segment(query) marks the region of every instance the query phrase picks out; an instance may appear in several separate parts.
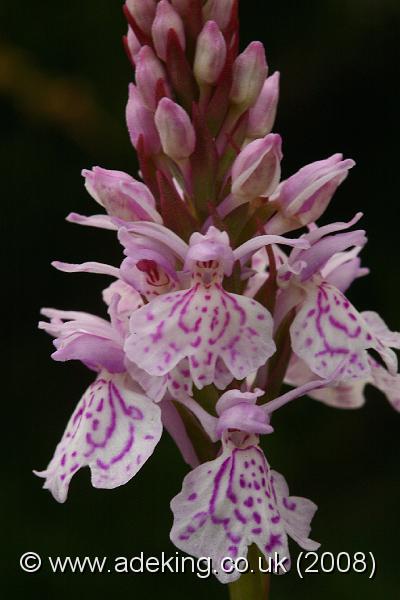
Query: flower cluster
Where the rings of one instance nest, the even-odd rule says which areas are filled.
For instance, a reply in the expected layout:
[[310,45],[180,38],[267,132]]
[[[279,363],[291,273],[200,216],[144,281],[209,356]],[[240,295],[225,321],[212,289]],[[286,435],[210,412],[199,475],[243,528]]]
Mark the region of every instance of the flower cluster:
[[[394,348],[400,348],[400,334],[391,332],[376,312],[359,312],[344,295],[352,281],[368,273],[358,257],[366,241],[365,231],[353,228],[362,216],[359,212],[350,222],[316,225],[354,162],[338,154],[306,166],[285,180],[281,180],[281,136],[272,132],[279,94],[279,73],[269,74],[263,46],[255,41],[239,54],[236,0],[127,0],[124,9],[129,25],[124,44],[135,71],[135,83],[130,83],[126,114],[127,127],[140,164],[140,180],[121,172],[97,167],[83,171],[86,189],[104,211],[92,216],[69,214],[68,221],[115,231],[124,253],[119,267],[90,261],[81,264],[53,263],[59,271],[97,273],[113,278],[103,293],[109,319],[85,313],[44,308],[40,327],[54,337],[55,361],[79,360],[95,373],[94,381],[82,396],[47,469],[38,473],[58,502],[65,502],[71,477],[82,467],[90,466],[93,487],[114,488],[128,482],[152,455],[165,426],[192,470],[184,479],[182,491],[170,502],[174,517],[171,538],[177,547],[196,556],[211,556],[216,566],[223,557],[245,556],[253,543],[264,557],[289,556],[288,535],[307,550],[319,547],[308,535],[316,506],[308,499],[290,496],[284,477],[271,469],[260,445],[260,436],[272,434],[272,414],[287,403],[306,394],[333,407],[354,408],[364,404],[363,388],[370,382],[385,393],[395,409],[400,411],[400,380]],[[220,581],[231,582],[240,574],[218,572]],[[291,391],[279,396],[282,383],[292,385]]]

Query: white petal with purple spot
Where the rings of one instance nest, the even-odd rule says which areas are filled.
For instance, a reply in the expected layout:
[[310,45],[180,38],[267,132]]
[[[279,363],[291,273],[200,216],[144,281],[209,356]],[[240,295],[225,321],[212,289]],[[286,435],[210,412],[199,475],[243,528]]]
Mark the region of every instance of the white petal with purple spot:
[[46,479],[44,487],[50,490],[57,501],[64,502],[67,496],[69,483],[74,474],[82,467],[90,466],[93,486],[99,488],[114,488],[127,482],[133,477],[151,455],[161,436],[162,430],[160,408],[145,396],[134,391],[127,386],[125,377],[121,375],[111,376],[103,372],[87,390],[76,407],[63,436],[47,469],[36,474]]
[[381,339],[363,316],[351,304],[339,290],[326,282],[317,283],[312,282],[306,286],[306,298],[291,327],[291,337],[293,350],[298,357],[302,358],[313,372],[324,378],[328,378],[343,363],[338,380],[343,381],[351,379],[366,379],[370,374],[367,349],[374,349],[381,354],[387,365],[392,371],[396,369],[397,363],[395,354],[386,343],[393,341],[385,329],[385,334]]
[[[233,581],[241,575],[237,572],[225,573],[219,568],[222,558],[246,557],[248,546],[254,543],[266,557],[286,557],[289,567],[288,532],[305,548],[315,548],[319,545],[307,538],[311,519],[316,507],[312,502],[302,498],[293,498],[279,494],[282,488],[280,476],[272,472],[261,449],[257,445],[257,438],[248,436],[248,444],[237,448],[227,439],[224,443],[224,451],[217,459],[199,466],[185,477],[182,490],[171,502],[174,520],[170,538],[178,548],[195,556],[210,556],[213,561],[213,569],[218,571],[217,578],[224,583]],[[279,488],[275,490],[275,477]]]
[[[268,311],[261,305],[252,299],[226,292],[218,283],[208,287],[197,284],[188,290],[180,291],[163,295],[133,313],[130,322],[131,334],[127,340],[125,350],[130,360],[152,375],[164,375],[169,372],[184,358],[188,358],[191,376],[195,385],[200,388],[212,383],[221,376],[220,372],[216,376],[216,363],[218,358],[222,359],[230,373],[237,379],[242,379],[262,365],[275,352],[275,345],[272,339],[272,320]],[[217,368],[221,372],[221,362]]]

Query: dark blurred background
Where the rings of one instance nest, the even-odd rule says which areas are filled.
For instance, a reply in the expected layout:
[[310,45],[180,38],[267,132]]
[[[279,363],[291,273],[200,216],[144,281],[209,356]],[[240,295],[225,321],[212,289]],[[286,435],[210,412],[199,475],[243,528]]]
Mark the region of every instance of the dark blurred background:
[[[7,597],[44,598],[113,597],[227,598],[227,592],[215,580],[201,581],[193,575],[51,575],[48,568],[29,576],[18,568],[18,557],[28,549],[47,555],[135,556],[142,551],[149,556],[176,552],[168,538],[172,519],[168,502],[179,491],[186,467],[166,434],[152,458],[132,482],[111,492],[90,488],[87,468],[74,477],[66,505],[57,504],[30,471],[46,467],[72,410],[92,377],[80,364],[58,364],[50,361],[51,340],[36,328],[40,306],[103,312],[98,293],[109,281],[101,276],[60,274],[48,264],[55,258],[68,261],[98,260],[117,264],[121,254],[113,234],[64,223],[65,214],[73,210],[89,215],[97,209],[83,188],[80,170],[95,165],[136,173],[137,166],[124,124],[127,85],[133,74],[120,43],[126,28],[119,0],[20,1],[0,0],[0,81],[2,194],[4,221],[3,297],[6,303],[3,322],[5,357],[12,360],[5,372],[2,471],[3,502],[2,515],[3,583],[10,585]],[[363,209],[370,242],[362,256],[373,273],[355,284],[350,297],[360,309],[377,309],[393,329],[400,330],[399,297],[399,107],[398,82],[400,6],[399,0],[281,0],[277,2],[242,2],[242,47],[254,38],[264,41],[271,70],[282,71],[281,102],[276,128],[284,137],[284,176],[305,164],[340,151],[357,162],[325,218],[345,220]],[[399,426],[400,419],[379,392],[369,388],[367,405],[358,411],[338,411],[308,399],[288,407],[275,418],[276,433],[264,443],[271,464],[286,476],[293,494],[311,497],[319,506],[312,533],[326,551],[373,551],[378,566],[374,580],[355,574],[310,575],[301,581],[295,573],[273,578],[273,599],[398,599]]]

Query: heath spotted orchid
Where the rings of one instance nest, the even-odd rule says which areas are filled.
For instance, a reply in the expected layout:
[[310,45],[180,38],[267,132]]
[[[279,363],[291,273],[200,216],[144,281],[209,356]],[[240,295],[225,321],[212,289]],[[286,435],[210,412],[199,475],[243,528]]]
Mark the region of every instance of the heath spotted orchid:
[[[281,179],[282,139],[273,129],[279,94],[279,73],[269,74],[263,46],[255,41],[239,53],[237,1],[127,0],[123,9],[129,25],[124,44],[135,72],[135,83],[130,83],[126,109],[127,128],[140,165],[135,177],[123,172],[96,167],[82,171],[87,191],[104,211],[91,216],[70,213],[69,222],[113,231],[121,249],[119,264],[53,262],[57,269],[70,273],[93,273],[113,280],[103,292],[108,318],[77,311],[45,309],[39,326],[54,338],[56,361],[80,360],[96,376],[81,398],[46,470],[37,473],[58,502],[65,502],[71,478],[82,466],[90,467],[93,487],[113,488],[127,483],[150,458],[166,428],[191,470],[184,479],[182,489],[171,502],[173,517],[171,540],[179,549],[196,557],[209,556],[219,581],[236,586],[235,598],[246,598],[238,570],[221,571],[221,562],[256,553],[263,561],[275,560],[281,573],[290,568],[289,537],[307,551],[320,547],[309,536],[316,504],[305,498],[290,495],[284,476],[272,470],[262,448],[267,448],[273,413],[306,394],[331,406],[353,408],[364,404],[364,387],[371,383],[384,392],[395,409],[400,411],[400,378],[395,350],[400,348],[400,333],[392,332],[374,311],[358,311],[345,296],[352,282],[368,273],[358,257],[367,240],[364,230],[352,228],[362,216],[360,212],[348,223],[317,224],[354,163],[340,154],[307,165],[286,179]],[[262,585],[251,598],[265,598]],[[281,395],[281,384],[288,384],[293,388]]]

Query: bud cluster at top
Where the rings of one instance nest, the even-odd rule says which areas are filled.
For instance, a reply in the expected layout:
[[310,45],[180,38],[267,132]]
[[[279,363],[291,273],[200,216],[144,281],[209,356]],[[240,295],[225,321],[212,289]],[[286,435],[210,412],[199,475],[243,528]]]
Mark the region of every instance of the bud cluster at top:
[[[124,44],[135,70],[135,83],[130,84],[126,118],[131,140],[138,153],[143,180],[161,202],[163,191],[160,187],[160,179],[172,182],[174,191],[178,190],[182,201],[182,212],[188,213],[186,237],[201,226],[206,219],[215,212],[222,219],[239,204],[270,195],[279,184],[281,151],[279,136],[268,137],[274,124],[279,91],[279,72],[269,76],[263,44],[253,41],[239,54],[238,5],[237,0],[208,0],[205,4],[199,0],[126,0],[124,11],[129,25]],[[246,157],[234,165],[236,157],[249,145],[249,151]],[[161,209],[164,222],[173,226]],[[232,186],[235,198],[229,198]],[[258,139],[263,140],[260,144],[251,144]],[[246,213],[252,212],[248,204]]]

